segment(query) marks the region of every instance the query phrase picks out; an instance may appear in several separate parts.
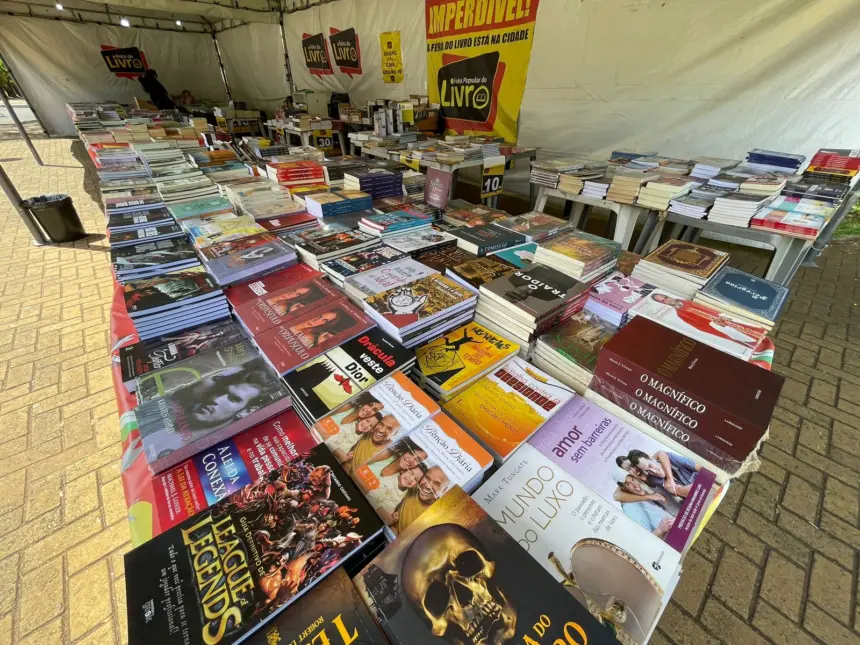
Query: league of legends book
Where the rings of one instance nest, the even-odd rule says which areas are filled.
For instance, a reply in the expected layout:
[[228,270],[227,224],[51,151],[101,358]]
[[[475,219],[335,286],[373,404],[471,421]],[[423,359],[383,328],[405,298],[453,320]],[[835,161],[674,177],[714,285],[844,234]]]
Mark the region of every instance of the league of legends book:
[[126,589],[130,645],[232,645],[247,641],[287,614],[285,610],[383,530],[381,522],[325,446],[320,445],[232,494],[125,555]]
[[620,509],[612,505],[574,476],[560,467],[530,444],[526,444],[475,492],[474,500],[554,578],[597,620],[603,622],[614,631],[620,643],[643,645],[647,642],[680,577],[681,555],[662,540],[660,534],[671,523],[666,517],[654,531],[640,527]]
[[529,645],[619,645],[610,628],[599,623],[573,596],[574,588],[569,592],[529,555],[525,549],[459,487],[454,487],[415,521],[353,580],[358,591],[392,645],[438,645],[443,642],[461,645]]

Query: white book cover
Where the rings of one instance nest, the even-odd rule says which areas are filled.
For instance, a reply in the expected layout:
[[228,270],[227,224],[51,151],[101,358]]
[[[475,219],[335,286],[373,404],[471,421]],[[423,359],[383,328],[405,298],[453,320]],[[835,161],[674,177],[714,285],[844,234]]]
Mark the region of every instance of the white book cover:
[[680,571],[680,555],[661,540],[638,527],[620,511],[530,445],[525,443],[473,496],[476,502],[538,562],[596,617],[611,621],[617,629],[620,642],[644,645],[648,640],[677,582]]
[[439,272],[426,266],[411,258],[403,259],[347,278],[344,282],[346,288],[366,296],[372,296],[387,290],[410,283],[416,280]]

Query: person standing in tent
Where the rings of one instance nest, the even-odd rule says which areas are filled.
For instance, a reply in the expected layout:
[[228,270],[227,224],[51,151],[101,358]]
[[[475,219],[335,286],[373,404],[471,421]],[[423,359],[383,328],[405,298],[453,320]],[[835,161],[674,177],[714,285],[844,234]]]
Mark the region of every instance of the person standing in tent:
[[180,109],[180,111],[187,112],[182,106],[177,107],[164,86],[159,82],[157,73],[154,69],[150,68],[141,76],[137,78],[145,92],[149,95],[150,99],[157,109],[164,110]]

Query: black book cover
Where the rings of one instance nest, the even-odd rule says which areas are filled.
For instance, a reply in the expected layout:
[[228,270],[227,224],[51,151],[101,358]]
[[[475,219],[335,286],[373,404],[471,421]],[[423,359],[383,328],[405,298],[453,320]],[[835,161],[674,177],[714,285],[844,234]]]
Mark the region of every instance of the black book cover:
[[315,421],[328,414],[335,408],[394,372],[402,370],[414,360],[415,354],[377,328],[373,328],[292,372],[283,378],[294,399],[294,405],[303,406],[305,410]]
[[191,269],[175,271],[153,278],[128,282],[124,286],[124,293],[126,308],[130,316],[159,308],[163,308],[186,301],[198,301],[210,294],[222,291],[201,265]]
[[184,237],[186,233],[176,224],[166,224],[164,225],[118,232],[113,231],[109,231],[109,243],[111,246],[122,245],[130,245],[145,242],[150,239],[155,238]]
[[387,645],[386,641],[343,568],[338,568],[320,582],[302,598],[248,640],[248,645],[287,645],[302,643],[324,645]]
[[527,241],[524,235],[503,228],[494,224],[487,224],[482,226],[470,227],[464,227],[451,231],[450,234],[465,242],[475,245],[477,255],[482,256],[490,252],[503,249],[522,244]]
[[[610,629],[600,624],[573,596],[577,589],[563,587],[513,538],[459,487],[455,487],[419,516],[370,564],[354,580],[359,593],[392,644],[415,645],[438,645],[444,641],[457,645],[619,645]],[[517,508],[511,512],[551,516],[551,510]],[[528,504],[536,495],[525,488],[519,504]]]
[[183,238],[172,238],[170,239],[162,240],[111,249],[111,259],[115,270],[122,271],[129,271],[150,268],[172,263],[199,259],[193,247]]
[[529,318],[535,321],[540,320],[564,307],[566,303],[588,290],[587,284],[549,267],[535,264],[526,269],[520,269],[480,286],[480,291],[492,293],[500,300],[504,301],[510,308],[520,310]]
[[248,485],[125,555],[129,645],[228,645],[241,642],[279,616],[301,596],[382,530],[382,524],[326,446],[318,445],[305,456],[294,459],[257,482]]

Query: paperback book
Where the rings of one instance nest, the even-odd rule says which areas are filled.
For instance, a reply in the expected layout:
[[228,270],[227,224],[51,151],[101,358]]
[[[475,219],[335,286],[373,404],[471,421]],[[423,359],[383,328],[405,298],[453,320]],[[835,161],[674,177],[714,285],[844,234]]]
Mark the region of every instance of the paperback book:
[[620,271],[616,271],[605,279],[591,287],[585,309],[605,320],[612,326],[621,327],[627,322],[630,309],[654,291],[655,287],[635,278],[627,276]]
[[414,259],[424,265],[436,271],[444,274],[446,270],[455,266],[468,262],[477,258],[475,254],[466,251],[456,246],[448,246],[450,247],[422,252],[415,255]]
[[397,235],[387,238],[385,243],[389,246],[406,254],[414,256],[419,253],[431,250],[436,250],[456,246],[458,239],[451,234],[443,231],[439,231],[427,229],[420,232],[416,232]]
[[501,227],[523,235],[528,242],[536,242],[572,228],[571,222],[539,212],[531,212],[521,215],[497,220],[495,224]]
[[269,292],[255,299],[233,307],[234,313],[243,326],[251,336],[256,336],[275,327],[288,324],[293,320],[343,299],[343,293],[323,278],[318,277],[293,283],[280,289]]
[[399,287],[428,276],[438,274],[437,271],[411,258],[407,257],[396,261],[345,279],[344,284],[345,293],[354,299],[360,301],[393,288]]
[[787,299],[789,291],[787,287],[747,273],[729,266],[724,266],[701,291],[696,294],[694,301],[713,307],[725,313],[733,315],[770,329],[779,315]]
[[489,224],[480,226],[468,227],[462,227],[451,232],[453,236],[457,238],[457,246],[480,257],[493,252],[516,246],[528,241],[524,235],[501,227],[495,224]]
[[387,246],[379,246],[324,262],[320,267],[336,284],[342,285],[347,278],[363,273],[405,258],[405,254]]
[[537,243],[531,242],[499,251],[489,254],[490,257],[497,257],[502,259],[521,269],[528,268],[534,261],[535,254],[537,247]]

